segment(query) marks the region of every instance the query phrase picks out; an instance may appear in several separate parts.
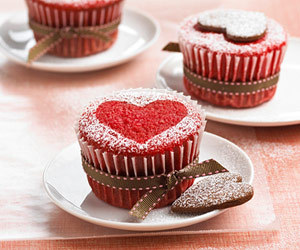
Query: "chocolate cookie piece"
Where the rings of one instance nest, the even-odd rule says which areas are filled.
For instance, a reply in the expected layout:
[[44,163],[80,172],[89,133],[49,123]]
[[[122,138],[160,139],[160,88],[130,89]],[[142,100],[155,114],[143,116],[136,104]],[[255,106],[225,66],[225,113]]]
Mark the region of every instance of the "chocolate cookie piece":
[[267,20],[264,14],[259,12],[253,12],[249,11],[237,10],[215,9],[217,10],[212,10],[203,12],[199,15],[198,20],[198,27],[203,31],[207,31],[220,33],[224,33],[227,39],[236,42],[253,42],[258,40],[264,36],[267,29]]
[[253,190],[252,186],[246,183],[242,182],[242,178],[240,175],[231,173],[221,173],[219,174],[202,178],[181,195],[172,205],[171,210],[176,213],[194,213],[201,214],[218,209],[222,209],[240,205],[250,200],[253,196]]

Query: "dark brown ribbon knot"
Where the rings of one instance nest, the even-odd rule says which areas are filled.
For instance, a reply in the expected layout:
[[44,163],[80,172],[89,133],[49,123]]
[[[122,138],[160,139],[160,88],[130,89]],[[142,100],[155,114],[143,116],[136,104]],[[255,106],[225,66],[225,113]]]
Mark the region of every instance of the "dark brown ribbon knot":
[[199,163],[197,158],[191,163],[181,170],[177,170],[170,173],[151,176],[139,177],[129,177],[113,175],[95,168],[87,162],[85,158],[82,155],[82,165],[87,175],[100,184],[114,189],[125,190],[143,190],[147,191],[138,202],[134,205],[130,211],[130,214],[140,219],[144,219],[153,208],[161,201],[164,196],[178,184],[184,180],[192,179],[229,171],[216,161],[212,159]]
[[173,173],[167,175],[166,182],[166,187],[168,191],[172,189],[173,189],[173,187],[177,185],[179,181],[178,177],[176,176],[178,172],[179,171],[176,171],[172,172]]
[[86,37],[93,38],[101,40],[108,43],[111,39],[109,34],[117,29],[120,23],[120,19],[113,21],[113,22],[98,26],[71,27],[54,28],[37,23],[31,19],[29,22],[29,26],[34,32],[36,34],[42,37],[42,39],[38,41],[34,47],[30,49],[28,57],[28,61],[29,63],[37,59],[46,53],[52,48],[59,43],[64,39],[70,39],[78,37]]
[[79,33],[74,30],[74,28],[70,27],[66,27],[59,30],[59,36],[63,39],[69,39],[74,38],[79,36]]

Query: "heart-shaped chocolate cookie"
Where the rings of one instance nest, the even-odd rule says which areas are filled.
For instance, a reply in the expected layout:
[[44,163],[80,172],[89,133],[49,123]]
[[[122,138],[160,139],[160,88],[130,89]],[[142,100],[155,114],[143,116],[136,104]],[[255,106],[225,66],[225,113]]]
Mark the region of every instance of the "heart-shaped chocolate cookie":
[[215,210],[216,209],[222,209],[240,205],[250,200],[253,196],[253,189],[251,185],[246,183],[242,182],[242,177],[239,175],[231,173],[221,173],[219,174],[202,178],[181,195],[172,205],[171,210],[177,213],[195,213],[200,214]]
[[205,31],[209,31],[213,32],[224,33],[228,40],[236,42],[252,42],[257,40],[263,37],[267,29],[267,20],[264,14],[259,12],[253,12],[249,11],[237,10],[215,9],[217,10],[212,10],[203,12],[199,15],[198,20],[200,30]]

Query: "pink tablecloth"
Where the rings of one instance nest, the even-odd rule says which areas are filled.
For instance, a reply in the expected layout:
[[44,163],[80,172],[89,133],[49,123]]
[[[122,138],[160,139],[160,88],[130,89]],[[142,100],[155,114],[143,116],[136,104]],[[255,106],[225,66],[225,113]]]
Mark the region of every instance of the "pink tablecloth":
[[[42,169],[51,158],[64,147],[75,140],[73,132],[71,127],[78,111],[86,102],[98,95],[117,89],[141,86],[146,87],[154,86],[156,69],[160,63],[167,55],[159,50],[167,41],[176,39],[176,24],[185,16],[205,9],[223,6],[263,11],[268,15],[276,19],[285,25],[291,35],[300,37],[300,2],[296,0],[274,0],[270,1],[252,0],[243,1],[233,0],[213,0],[209,1],[177,0],[162,1],[154,0],[127,0],[128,6],[140,8],[150,13],[160,21],[162,33],[158,42],[149,50],[127,64],[103,71],[72,75],[54,74],[29,70],[7,61],[4,56],[0,55],[0,110],[0,140],[0,166],[6,166],[6,173],[14,171],[14,167],[24,165],[24,176],[29,176],[26,172],[26,167]],[[237,249],[246,247],[252,249],[288,248],[293,249],[300,245],[299,235],[300,227],[300,176],[298,170],[300,166],[300,125],[295,126],[272,128],[257,128],[226,125],[209,121],[207,127],[207,131],[220,135],[234,142],[245,150],[257,162],[255,155],[259,155],[260,164],[267,174],[266,182],[269,187],[277,220],[279,224],[279,230],[221,234],[166,236],[109,239],[86,239],[70,241],[65,240],[49,241],[23,241],[1,242],[0,247],[7,248],[29,247],[42,249],[58,247],[67,249],[101,247],[144,248],[148,247],[169,249],[178,248],[194,248],[203,247]],[[17,202],[23,202],[27,206],[26,200],[34,198],[35,190],[32,190],[32,197],[20,197],[11,189],[5,189],[0,182],[0,209],[6,205],[6,201],[1,197],[5,197],[9,191]],[[0,11],[11,11],[25,8],[23,0],[12,0],[0,6]],[[11,185],[18,185],[18,180],[11,179]]]

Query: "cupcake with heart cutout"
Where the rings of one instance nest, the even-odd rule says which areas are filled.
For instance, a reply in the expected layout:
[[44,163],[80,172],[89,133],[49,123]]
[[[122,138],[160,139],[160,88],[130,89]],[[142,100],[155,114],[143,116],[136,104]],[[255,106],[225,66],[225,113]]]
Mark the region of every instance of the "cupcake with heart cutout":
[[[124,177],[149,177],[172,172],[183,168],[195,160],[199,153],[200,144],[206,123],[204,113],[200,106],[188,97],[174,91],[141,88],[135,89],[123,90],[98,99],[92,102],[85,108],[76,125],[76,131],[82,155],[82,159],[93,167],[104,173],[113,174],[115,178]],[[88,181],[95,195],[100,199],[114,206],[131,209],[146,191],[134,190],[121,190],[103,185],[87,175]],[[192,184],[194,180],[184,180],[166,194],[156,207],[161,207],[171,203]]]
[[197,98],[219,106],[229,106],[237,108],[254,107],[271,99],[275,93],[280,71],[280,66],[283,60],[287,44],[287,35],[283,27],[278,23],[272,19],[265,17],[264,13],[238,10],[216,9],[203,12],[187,18],[181,23],[179,31],[179,45],[184,59],[184,84],[189,94]]

